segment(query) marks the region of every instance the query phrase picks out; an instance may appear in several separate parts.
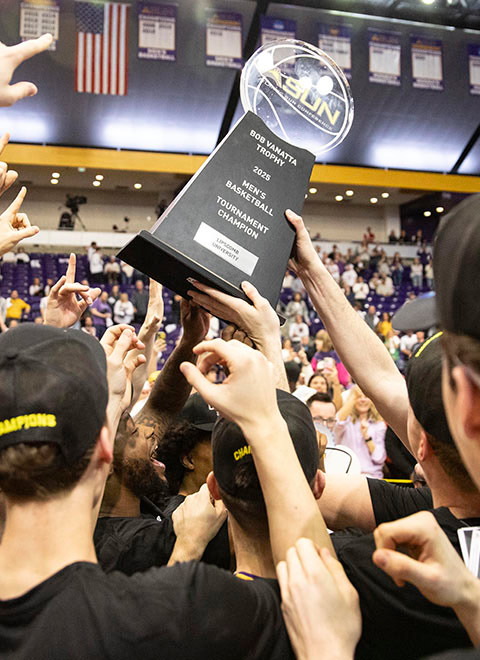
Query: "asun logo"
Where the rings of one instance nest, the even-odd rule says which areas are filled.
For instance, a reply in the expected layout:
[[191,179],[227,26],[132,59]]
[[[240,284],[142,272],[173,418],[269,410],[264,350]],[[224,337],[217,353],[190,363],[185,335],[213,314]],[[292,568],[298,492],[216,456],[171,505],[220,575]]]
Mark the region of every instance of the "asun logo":
[[278,69],[273,69],[264,75],[271,81],[272,77],[279,93],[284,92],[293,100],[299,102],[295,104],[296,108],[306,113],[310,116],[315,115],[319,118],[327,119],[331,127],[335,126],[341,114],[338,109],[332,112],[326,100],[317,95],[313,102],[310,99],[312,93],[310,88],[305,88],[298,79],[291,77],[283,77]]

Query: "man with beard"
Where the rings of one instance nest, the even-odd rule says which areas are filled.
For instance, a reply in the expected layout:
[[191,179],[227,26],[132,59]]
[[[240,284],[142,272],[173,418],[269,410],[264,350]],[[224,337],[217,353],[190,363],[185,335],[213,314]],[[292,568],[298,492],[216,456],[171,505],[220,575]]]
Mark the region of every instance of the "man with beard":
[[[193,304],[182,301],[182,311],[183,337],[162,370],[144,407],[134,421],[127,412],[122,416],[115,441],[113,463],[107,482],[94,537],[96,551],[99,563],[105,571],[119,570],[128,575],[167,563],[175,543],[175,518],[166,517],[160,508],[169,494],[164,465],[152,458],[153,450],[167,426],[179,413],[188,397],[191,388],[178,369],[183,361],[194,361],[193,347],[204,338],[209,326],[208,314]],[[179,511],[178,520],[184,514]]]

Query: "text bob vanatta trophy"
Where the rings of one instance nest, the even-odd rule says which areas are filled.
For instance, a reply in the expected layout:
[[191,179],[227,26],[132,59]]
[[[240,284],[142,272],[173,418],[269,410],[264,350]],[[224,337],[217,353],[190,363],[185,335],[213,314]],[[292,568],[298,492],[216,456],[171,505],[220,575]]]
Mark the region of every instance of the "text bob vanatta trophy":
[[240,285],[243,280],[250,280],[275,309],[294,239],[294,231],[284,216],[287,208],[301,212],[316,155],[331,149],[342,141],[350,129],[353,118],[353,102],[348,82],[342,71],[329,56],[314,46],[297,40],[287,40],[264,45],[247,61],[241,75],[241,102],[246,112],[161,216],[150,231],[143,230],[119,252],[118,257],[186,298],[193,278],[231,295],[246,299]]

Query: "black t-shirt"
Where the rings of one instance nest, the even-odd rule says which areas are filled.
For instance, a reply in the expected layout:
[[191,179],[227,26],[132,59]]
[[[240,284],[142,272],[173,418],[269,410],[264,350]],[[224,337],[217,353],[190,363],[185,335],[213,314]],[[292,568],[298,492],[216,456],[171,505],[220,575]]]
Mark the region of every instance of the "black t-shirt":
[[428,487],[414,488],[398,486],[378,479],[368,478],[367,480],[374,513],[376,526],[386,522],[390,522],[413,514],[423,510],[430,510],[434,507],[431,492]]
[[429,656],[426,660],[480,660],[480,649],[476,649],[466,650],[458,650],[451,651],[433,656]]
[[129,577],[117,572],[106,575],[97,564],[78,562],[68,566],[19,598],[0,602],[0,656],[4,660],[130,660],[135,657],[144,660],[246,660],[286,660],[294,658],[281,614],[279,589],[276,581],[263,579],[243,581],[220,569],[200,563],[190,562],[167,568],[156,569]]
[[[472,647],[467,634],[451,609],[435,605],[429,601],[410,583],[399,589],[387,574],[373,564],[372,555],[375,549],[373,534],[368,534],[361,537],[353,537],[346,543],[344,538],[337,546],[333,534],[332,541],[348,577],[359,593],[362,616],[362,634],[355,656],[357,660],[400,660],[422,658],[428,655],[450,649]],[[405,489],[387,484],[373,484],[374,480],[368,480],[377,524],[399,518],[427,508],[428,494],[424,489]],[[431,511],[459,554],[460,552],[457,531],[460,527],[480,525],[480,519],[457,520],[445,507]]]

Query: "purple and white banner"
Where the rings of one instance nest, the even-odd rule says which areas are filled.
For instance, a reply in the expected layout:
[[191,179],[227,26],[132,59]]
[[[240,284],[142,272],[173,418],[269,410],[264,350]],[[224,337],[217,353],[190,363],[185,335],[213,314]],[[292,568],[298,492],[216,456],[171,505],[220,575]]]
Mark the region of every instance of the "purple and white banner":
[[411,37],[412,82],[414,88],[443,91],[444,87],[443,80],[442,49],[442,41],[437,39],[431,39],[423,37]]
[[480,95],[480,45],[469,44],[468,47],[468,56],[469,78],[469,85],[470,93],[474,95]]
[[225,11],[219,11],[215,9],[206,9],[206,65],[227,68],[241,69],[243,65],[242,48],[242,15],[237,13]]
[[38,37],[46,33],[51,33],[54,39],[48,50],[56,50],[56,44],[59,37],[59,16],[60,10],[58,0],[23,0],[20,5],[20,25],[19,34],[22,41]]
[[369,82],[397,86],[401,86],[401,37],[399,33],[391,32],[386,32],[373,29],[369,29]]
[[318,47],[331,57],[342,70],[347,78],[351,79],[352,64],[351,53],[351,37],[352,31],[350,26],[344,25],[318,24]]
[[137,54],[138,58],[146,59],[172,61],[176,61],[176,32],[177,6],[170,4],[158,4],[139,2],[137,6],[138,24],[138,50]]
[[272,43],[285,40],[286,39],[296,39],[296,21],[276,18],[267,16],[263,16],[261,20],[261,44],[262,46],[268,43]]

